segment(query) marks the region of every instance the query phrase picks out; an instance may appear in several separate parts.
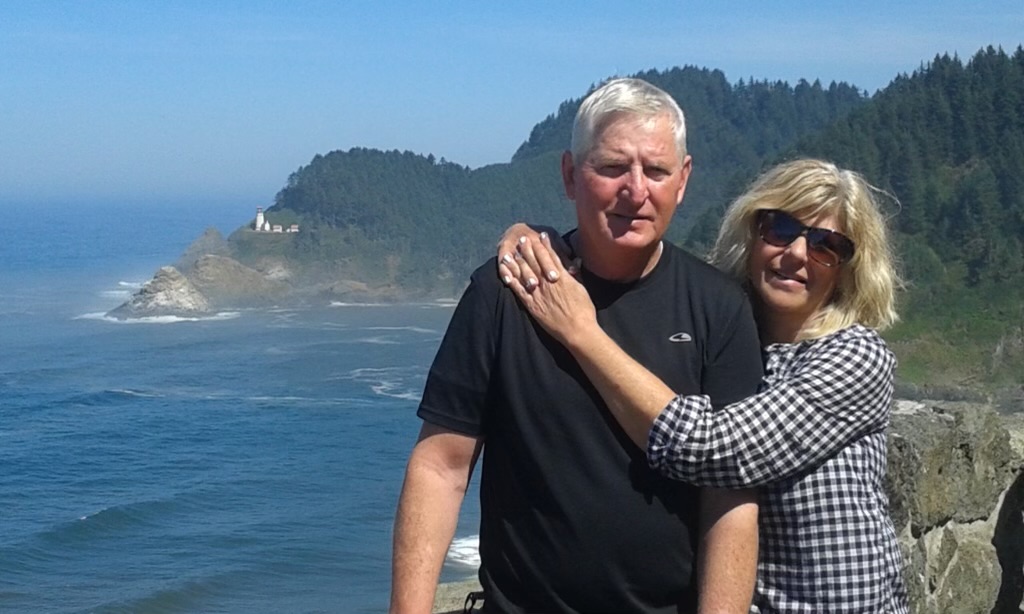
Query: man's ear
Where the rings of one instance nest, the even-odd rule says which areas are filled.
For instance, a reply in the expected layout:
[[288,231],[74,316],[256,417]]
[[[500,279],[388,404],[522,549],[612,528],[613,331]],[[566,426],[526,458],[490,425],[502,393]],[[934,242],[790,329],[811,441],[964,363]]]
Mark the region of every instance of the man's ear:
[[692,170],[692,158],[690,155],[686,155],[684,159],[681,171],[681,180],[676,199],[677,204],[681,202],[683,198],[690,174]]
[[567,150],[563,153],[561,161],[561,171],[564,189],[566,197],[570,200],[575,200],[575,181],[574,176],[575,166],[571,152]]

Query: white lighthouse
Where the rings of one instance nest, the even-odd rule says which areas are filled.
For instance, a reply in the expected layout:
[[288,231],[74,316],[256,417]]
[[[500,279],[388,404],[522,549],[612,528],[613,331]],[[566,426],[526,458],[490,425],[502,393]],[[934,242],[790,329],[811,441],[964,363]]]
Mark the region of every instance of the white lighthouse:
[[265,223],[263,209],[260,207],[257,208],[256,218],[254,226],[254,230],[259,231],[263,230],[264,224]]

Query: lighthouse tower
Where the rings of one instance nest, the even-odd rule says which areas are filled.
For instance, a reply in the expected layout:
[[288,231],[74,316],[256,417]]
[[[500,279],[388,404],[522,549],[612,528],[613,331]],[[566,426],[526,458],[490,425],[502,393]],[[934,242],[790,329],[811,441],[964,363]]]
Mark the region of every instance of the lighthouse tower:
[[257,231],[263,230],[264,222],[264,216],[262,208],[258,206],[257,210],[255,223],[253,228]]

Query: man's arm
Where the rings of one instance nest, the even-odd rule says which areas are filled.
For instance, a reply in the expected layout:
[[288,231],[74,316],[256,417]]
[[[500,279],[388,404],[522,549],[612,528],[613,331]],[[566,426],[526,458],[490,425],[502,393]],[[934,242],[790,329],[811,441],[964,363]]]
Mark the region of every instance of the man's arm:
[[424,423],[409,460],[396,514],[393,540],[391,614],[429,614],[432,610],[435,592],[444,558],[455,531],[458,515],[475,463],[483,444],[483,440]]
[[758,546],[758,513],[757,490],[730,490],[706,488],[701,491],[701,541],[698,552],[698,576],[699,614],[746,614],[749,609],[756,581]]

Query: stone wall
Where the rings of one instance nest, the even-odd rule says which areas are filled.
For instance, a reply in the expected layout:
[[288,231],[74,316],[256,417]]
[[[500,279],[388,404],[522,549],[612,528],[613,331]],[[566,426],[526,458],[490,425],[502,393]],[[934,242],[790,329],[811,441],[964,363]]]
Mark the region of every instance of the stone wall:
[[1022,593],[1022,538],[1021,514],[1024,504],[1020,475],[1022,458],[1018,425],[1013,418],[1003,418],[987,405],[965,402],[901,402],[895,407],[889,441],[888,489],[891,514],[901,541],[906,566],[904,572],[913,614],[1019,613]]
[[[1018,614],[1024,611],[1024,454],[1024,414],[1000,415],[992,406],[974,401],[900,401],[895,404],[889,440],[889,466],[887,486],[893,520],[899,535],[905,561],[904,575],[911,601],[911,614]],[[467,592],[479,587],[474,580],[442,586],[435,604],[435,613],[461,612]]]

